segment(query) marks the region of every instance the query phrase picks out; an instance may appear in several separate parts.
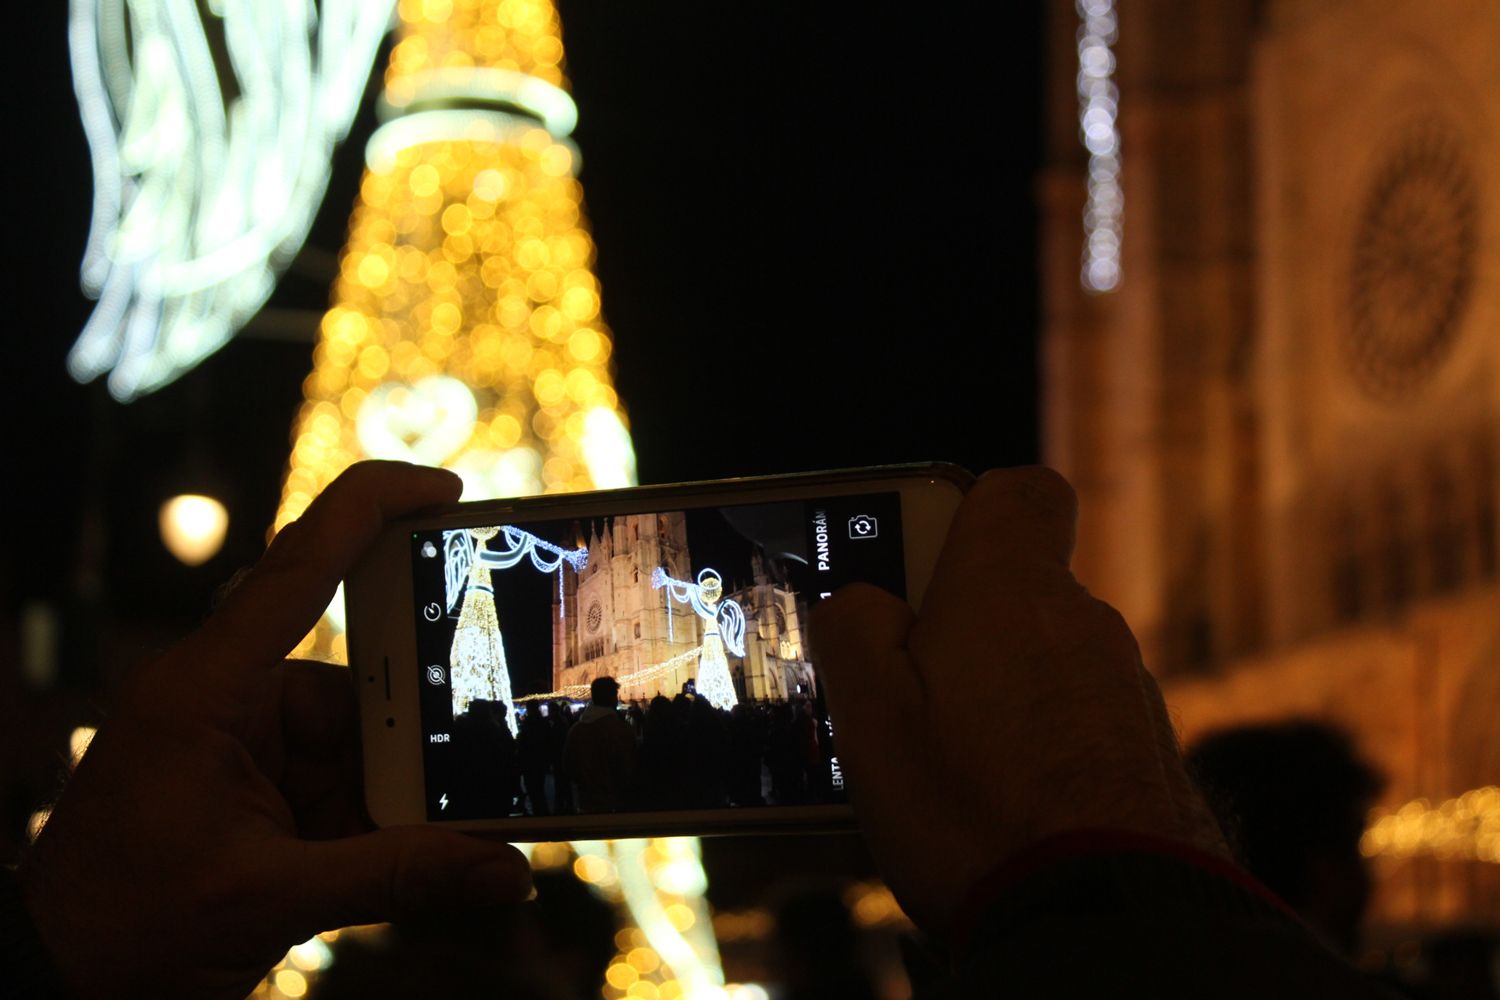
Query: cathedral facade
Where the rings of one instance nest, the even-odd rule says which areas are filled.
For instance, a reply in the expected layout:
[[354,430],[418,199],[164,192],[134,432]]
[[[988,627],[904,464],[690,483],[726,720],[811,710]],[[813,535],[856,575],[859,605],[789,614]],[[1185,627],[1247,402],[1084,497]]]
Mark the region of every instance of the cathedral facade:
[[[698,676],[698,653],[704,641],[704,622],[687,604],[670,600],[666,589],[653,587],[652,576],[657,569],[678,580],[692,580],[703,567],[694,565],[689,551],[683,513],[623,515],[575,528],[575,543],[588,547],[589,560],[582,572],[565,574],[561,596],[554,595],[552,607],[553,655],[553,690],[586,699],[589,683],[604,675],[617,679],[621,701],[649,700],[658,694],[673,697]],[[801,605],[794,591],[769,576],[758,552],[751,559],[751,584],[724,595],[739,604],[746,617],[744,657],[728,653],[730,674],[738,699],[779,701],[816,692],[813,672],[804,655]]]
[[[1449,798],[1500,780],[1500,773],[1500,319],[1500,9],[1490,0],[1173,0],[1120,5],[1115,57],[1124,205],[1120,286],[1107,294],[1086,294],[1078,282],[1088,165],[1079,141],[1078,20],[1071,4],[1052,5],[1048,159],[1042,180],[1044,451],[1080,494],[1078,578],[1126,614],[1188,742],[1214,727],[1298,715],[1342,725],[1389,780],[1382,805]],[[1379,883],[1372,914],[1378,926],[1416,927],[1500,912],[1500,865],[1420,855],[1374,858]]]
[[582,572],[566,575],[560,601],[553,597],[553,678],[555,691],[586,692],[591,681],[601,676],[611,676],[621,683],[620,700],[648,699],[659,693],[672,697],[696,672],[695,652],[702,643],[702,622],[691,610],[669,601],[664,590],[652,588],[652,570],[660,566],[671,576],[685,575],[690,568],[685,517],[679,513],[623,515],[578,528],[578,543],[588,546],[589,560]]

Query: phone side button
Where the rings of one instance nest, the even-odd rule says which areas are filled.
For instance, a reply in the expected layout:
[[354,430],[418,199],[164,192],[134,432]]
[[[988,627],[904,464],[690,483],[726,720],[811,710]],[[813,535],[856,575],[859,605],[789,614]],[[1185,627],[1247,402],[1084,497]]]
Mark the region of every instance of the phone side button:
[[388,702],[391,698],[391,678],[390,673],[389,656],[383,657],[385,690],[385,697]]

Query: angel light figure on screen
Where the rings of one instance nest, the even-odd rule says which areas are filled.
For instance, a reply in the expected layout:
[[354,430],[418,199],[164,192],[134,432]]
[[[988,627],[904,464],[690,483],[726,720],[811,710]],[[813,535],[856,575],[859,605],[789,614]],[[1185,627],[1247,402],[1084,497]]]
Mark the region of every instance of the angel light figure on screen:
[[[514,737],[518,732],[512,689],[490,575],[492,570],[512,568],[529,556],[533,566],[543,573],[557,573],[560,595],[566,566],[579,573],[588,563],[587,548],[563,549],[512,525],[454,530],[444,533],[446,598],[449,613],[462,600],[450,653],[450,677],[453,717],[464,715],[473,700],[502,701],[507,707],[506,722]],[[500,535],[504,548],[489,549],[487,543]]]
[[[733,708],[738,702],[729,671],[725,650],[738,657],[744,657],[745,616],[737,602],[722,598],[723,588],[721,577],[713,569],[705,568],[698,574],[696,583],[671,578],[660,566],[652,570],[652,589],[667,589],[669,609],[672,599],[688,604],[704,622],[704,636],[700,651],[696,690],[716,708],[726,710]],[[668,621],[670,630],[672,617],[669,612]]]

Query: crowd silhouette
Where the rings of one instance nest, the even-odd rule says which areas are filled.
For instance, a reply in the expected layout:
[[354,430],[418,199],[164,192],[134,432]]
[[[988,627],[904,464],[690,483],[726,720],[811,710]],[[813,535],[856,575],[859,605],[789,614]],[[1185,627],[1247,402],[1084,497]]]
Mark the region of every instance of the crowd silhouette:
[[519,705],[519,736],[510,736],[504,703],[477,701],[455,723],[455,741],[465,745],[464,764],[455,775],[454,793],[494,814],[540,816],[623,811],[649,811],[816,804],[842,801],[829,726],[820,705],[805,696],[786,701],[745,700],[728,710],[718,709],[690,690],[619,704],[613,678],[595,680],[589,703],[582,705],[563,699]]

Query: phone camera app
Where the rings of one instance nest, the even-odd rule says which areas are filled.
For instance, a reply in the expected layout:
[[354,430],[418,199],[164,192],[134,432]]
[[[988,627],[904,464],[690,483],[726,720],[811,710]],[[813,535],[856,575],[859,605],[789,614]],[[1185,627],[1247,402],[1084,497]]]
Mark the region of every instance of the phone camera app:
[[849,538],[856,540],[872,539],[878,537],[878,521],[874,516],[861,514],[851,517],[848,523]]

